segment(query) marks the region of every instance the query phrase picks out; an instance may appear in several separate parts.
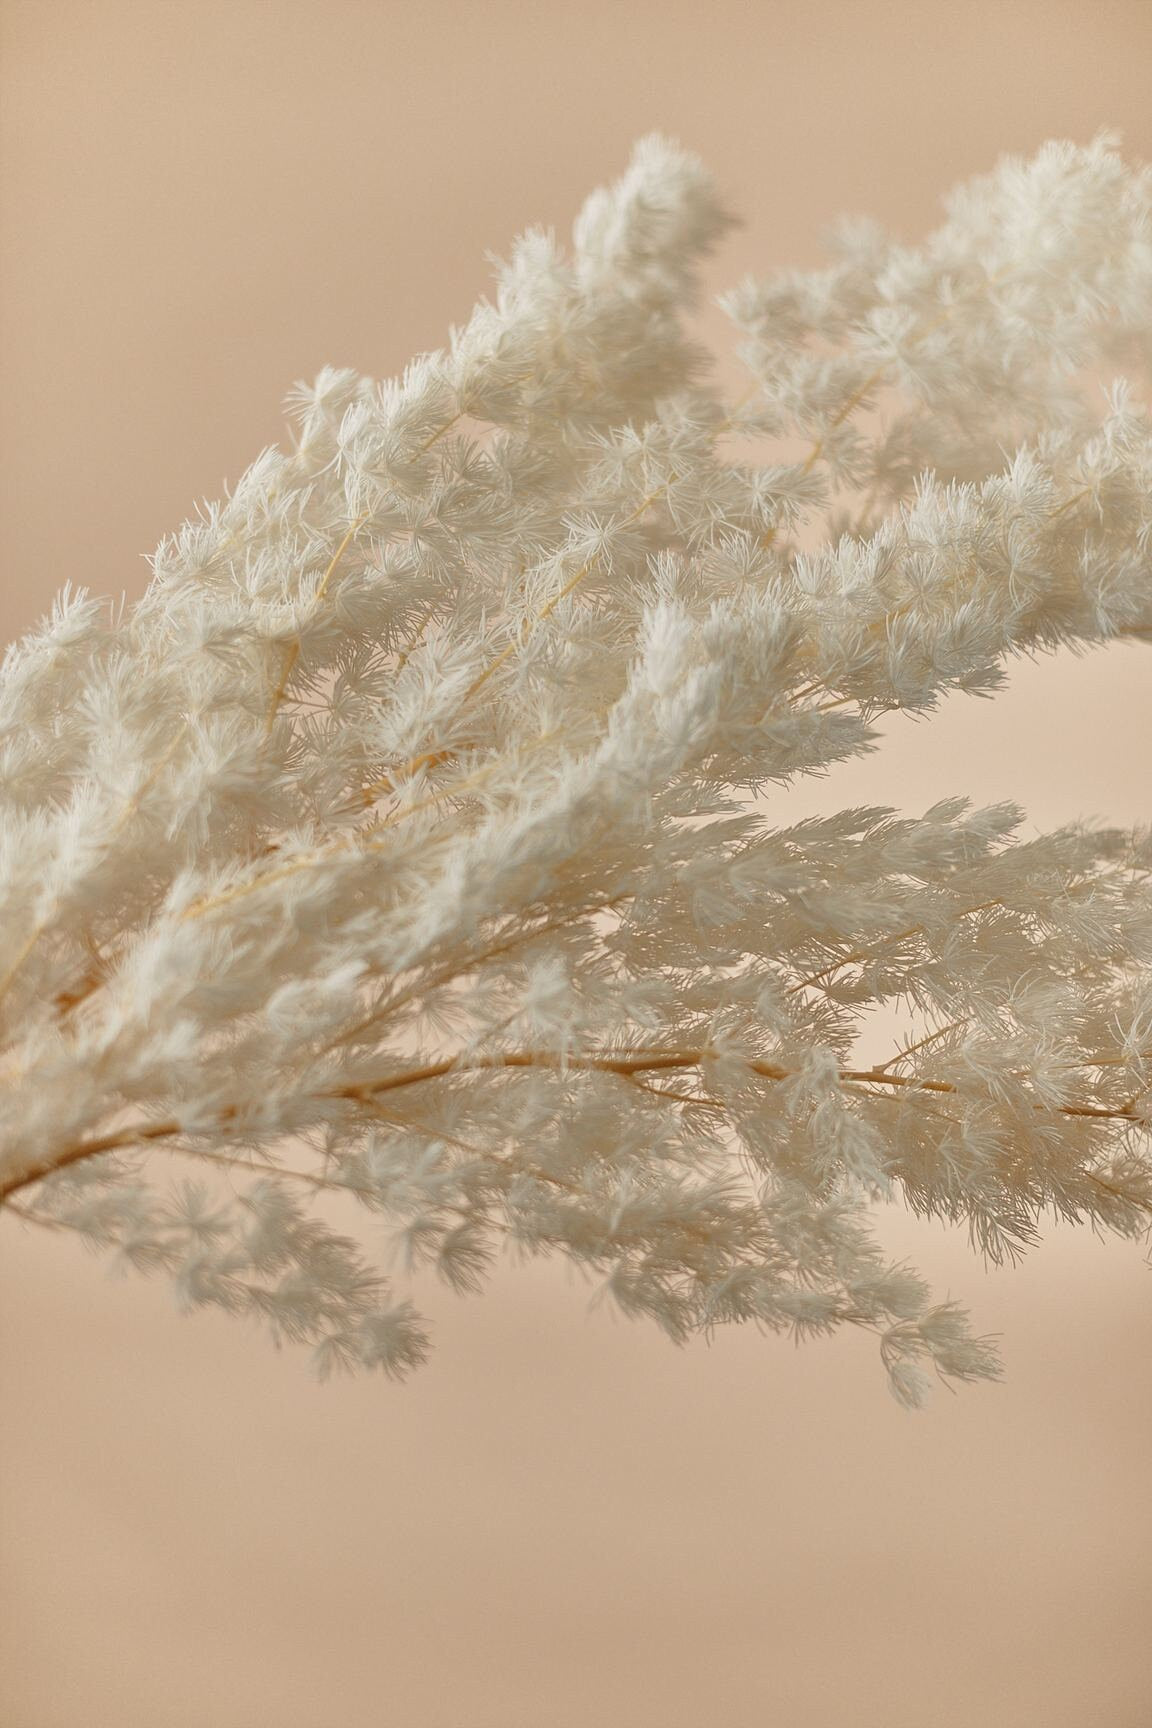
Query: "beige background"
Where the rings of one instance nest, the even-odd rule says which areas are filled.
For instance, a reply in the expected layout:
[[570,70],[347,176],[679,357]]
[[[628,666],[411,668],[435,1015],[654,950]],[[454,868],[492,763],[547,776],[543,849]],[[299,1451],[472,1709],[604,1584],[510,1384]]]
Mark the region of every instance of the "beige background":
[[[748,1332],[678,1352],[652,1331],[611,1320],[561,1268],[508,1269],[480,1302],[425,1291],[439,1327],[435,1362],[412,1382],[314,1386],[301,1359],[216,1316],[179,1321],[162,1286],[112,1282],[74,1246],[0,1221],[1,1722],[11,1728],[1122,1728],[1152,1721],[1147,1447],[1152,1406],[1152,1291],[1142,1249],[1063,1229],[1018,1270],[986,1274],[963,1238],[891,1215],[884,1235],[1005,1337],[1009,1383],[947,1397],[916,1419],[889,1402],[869,1339],[792,1347]],[[780,261],[816,262],[821,227],[840,210],[868,210],[912,240],[934,220],[938,193],[1006,151],[1117,125],[1131,153],[1152,158],[1152,3],[975,3],[490,3],[12,0],[4,7],[4,636],[28,626],[64,579],[137,595],[154,542],[280,435],[283,390],[328,361],[387,375],[445,334],[490,282],[483,255],[532,222],[566,227],[586,191],[621,168],[633,137],[656,126],[701,150],[746,221],[711,272],[714,289]],[[1024,668],[997,704],[953,703],[932,726],[893,726],[891,749],[793,800],[788,809],[879,799],[918,809],[945,791],[1023,798],[1041,825],[1083,813],[1140,821],[1152,814],[1145,750],[1152,658],[1136,648]]]

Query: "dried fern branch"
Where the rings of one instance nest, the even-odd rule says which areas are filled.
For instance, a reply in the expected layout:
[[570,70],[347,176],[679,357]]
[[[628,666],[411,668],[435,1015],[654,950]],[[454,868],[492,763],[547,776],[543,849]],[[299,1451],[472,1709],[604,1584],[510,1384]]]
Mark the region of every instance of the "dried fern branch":
[[[1102,137],[1086,148],[1055,143],[953,193],[940,230],[911,250],[865,222],[839,226],[828,268],[746,283],[726,298],[749,385],[726,404],[687,329],[699,262],[731,224],[696,158],[651,136],[618,183],[585,204],[569,254],[539,231],[523,237],[466,326],[387,385],[332,368],[290,395],[296,447],[264,451],[228,497],[160,545],[144,599],[120,611],[66,588],[42,627],[9,650],[0,675],[1,1197],[19,1218],[78,1231],[128,1265],[170,1275],[184,1300],[257,1315],[332,1366],[412,1367],[427,1351],[419,1316],[314,1205],[328,1189],[354,1196],[457,1289],[476,1289],[501,1246],[566,1254],[679,1341],[736,1320],[801,1334],[852,1324],[875,1330],[896,1396],[918,1403],[929,1367],[958,1380],[997,1374],[994,1350],[871,1239],[868,1207],[887,1196],[967,1225],[983,1253],[1000,1259],[1035,1241],[1045,1209],[1136,1237],[1152,1213],[1152,841],[1078,826],[1022,842],[1017,809],[947,800],[912,819],[872,807],[779,827],[764,792],[873,747],[883,712],[930,710],[948,690],[992,693],[1010,655],[1152,631],[1152,428],[1132,382],[1152,354],[1151,180]],[[922,1023],[896,1057],[859,1057],[860,1031],[877,1005],[899,1001]],[[157,1147],[232,1173],[233,1186],[154,1186],[147,1157]],[[740,460],[747,439],[779,441],[777,462]]]

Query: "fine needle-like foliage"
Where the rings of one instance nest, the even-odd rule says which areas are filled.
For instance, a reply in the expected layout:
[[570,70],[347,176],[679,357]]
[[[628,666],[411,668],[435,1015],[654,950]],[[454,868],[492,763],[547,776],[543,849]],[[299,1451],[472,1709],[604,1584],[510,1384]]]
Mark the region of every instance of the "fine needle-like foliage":
[[[78,1232],[126,1265],[172,1278],[183,1301],[258,1316],[331,1367],[412,1368],[427,1353],[422,1319],[386,1282],[369,1250],[397,1244],[460,1290],[477,1289],[500,1249],[568,1255],[628,1314],[650,1316],[677,1342],[733,1321],[806,1335],[849,1324],[874,1330],[895,1395],[918,1403],[932,1369],[960,1381],[997,1374],[994,1349],[869,1235],[869,1207],[889,1198],[966,1225],[994,1261],[1035,1242],[1046,1212],[1138,1237],[1152,1213],[1152,841],[1145,835],[1075,826],[1023,841],[1018,809],[945,798],[920,815],[867,807],[781,826],[781,787],[874,747],[885,712],[929,712],[947,691],[993,692],[1012,654],[1152,634],[1152,425],[1138,398],[1152,349],[1152,176],[1123,162],[1111,137],[1010,160],[950,196],[942,226],[916,250],[863,221],[837,227],[827,268],[747,282],[721,302],[736,329],[747,388],[725,401],[687,327],[700,261],[731,223],[696,158],[655,135],[581,211],[568,252],[542,231],[523,236],[466,325],[388,384],[334,368],[292,391],[293,447],[262,452],[231,493],[159,545],[145,597],[119,609],[66,588],[41,627],[9,650],[0,675],[0,1197],[19,1218]],[[867,1050],[867,1024],[886,1003],[917,1022],[906,1048]],[[354,1196],[374,1217],[358,1242],[333,1228],[326,1191]]]

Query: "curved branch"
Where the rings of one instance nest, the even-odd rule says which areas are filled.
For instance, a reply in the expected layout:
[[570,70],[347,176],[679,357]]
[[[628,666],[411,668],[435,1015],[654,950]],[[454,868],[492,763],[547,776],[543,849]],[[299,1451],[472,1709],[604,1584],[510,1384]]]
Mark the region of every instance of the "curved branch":
[[[704,1046],[677,1050],[644,1049],[584,1055],[547,1051],[514,1051],[468,1059],[448,1058],[395,1072],[380,1078],[319,1089],[310,1095],[313,1100],[364,1103],[381,1095],[456,1075],[533,1069],[613,1074],[629,1080],[639,1074],[700,1068],[717,1054]],[[177,1137],[188,1130],[173,1117],[159,1122],[143,1123],[87,1141],[81,1141],[47,1159],[33,1163],[0,1184],[0,1201],[53,1173],[102,1153]],[[917,1091],[957,1097],[961,1089],[951,1082],[890,1073],[878,1067],[839,1069],[840,1083],[863,1088],[887,1087],[906,1094]],[[1085,1102],[1048,1106],[1036,1101],[1032,1106],[1037,1111],[1068,1117],[1127,1122],[1146,1126],[1146,1119],[1131,1103],[1114,1109]],[[744,1061],[748,1071],[775,1083],[794,1078],[799,1071],[749,1057]],[[239,1118],[240,1106],[231,1105],[218,1112],[217,1123],[222,1126]]]

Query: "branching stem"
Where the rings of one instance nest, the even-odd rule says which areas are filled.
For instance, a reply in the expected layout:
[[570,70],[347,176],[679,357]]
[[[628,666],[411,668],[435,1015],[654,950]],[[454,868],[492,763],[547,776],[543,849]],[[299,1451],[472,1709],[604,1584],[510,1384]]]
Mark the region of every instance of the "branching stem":
[[[701,1069],[719,1053],[705,1047],[673,1050],[645,1049],[581,1055],[542,1050],[509,1051],[495,1055],[445,1059],[399,1070],[378,1078],[325,1087],[309,1095],[314,1102],[344,1101],[363,1104],[379,1096],[454,1076],[522,1070],[549,1070],[562,1073],[609,1073],[628,1079],[638,1074]],[[54,1172],[103,1153],[176,1137],[189,1132],[177,1118],[154,1123],[140,1123],[91,1140],[81,1141],[47,1159],[33,1163],[0,1184],[0,1201]],[[918,1092],[952,1096],[961,1095],[961,1088],[949,1081],[894,1074],[877,1067],[840,1069],[838,1077],[842,1084],[860,1088],[888,1087],[905,1093]],[[1032,1108],[1058,1116],[1139,1123],[1144,1119],[1130,1103],[1119,1109],[1084,1102],[1047,1106],[1037,1101]],[[799,1071],[755,1058],[741,1058],[746,1071],[775,1083],[795,1078]],[[216,1115],[221,1126],[240,1117],[238,1106],[227,1106]]]

